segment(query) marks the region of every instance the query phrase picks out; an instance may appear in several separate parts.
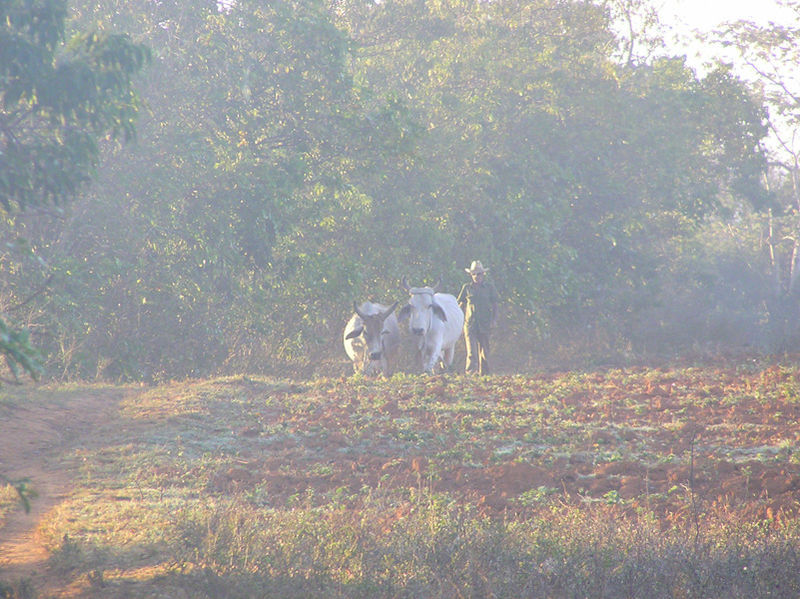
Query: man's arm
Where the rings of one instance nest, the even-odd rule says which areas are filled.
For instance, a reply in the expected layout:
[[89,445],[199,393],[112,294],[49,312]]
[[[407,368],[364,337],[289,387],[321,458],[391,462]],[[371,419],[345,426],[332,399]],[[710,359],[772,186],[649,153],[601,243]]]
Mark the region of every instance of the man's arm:
[[461,307],[462,311],[466,309],[467,295],[467,284],[464,284],[461,289],[457,297],[457,304]]
[[490,282],[491,286],[491,292],[490,309],[491,313],[490,324],[490,328],[494,328],[497,319],[498,313],[499,295],[494,284]]

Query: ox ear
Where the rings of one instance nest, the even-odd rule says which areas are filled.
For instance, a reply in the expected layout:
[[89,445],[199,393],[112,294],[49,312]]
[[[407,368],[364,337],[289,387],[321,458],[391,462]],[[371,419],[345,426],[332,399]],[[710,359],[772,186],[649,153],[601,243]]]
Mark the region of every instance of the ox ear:
[[398,302],[396,300],[389,308],[380,314],[381,320],[384,320],[389,317],[390,314],[394,311],[397,306]]
[[359,336],[363,333],[364,329],[363,326],[356,328],[352,331],[346,335],[345,339],[351,339],[355,338]]
[[409,318],[412,308],[409,304],[406,304],[400,311],[398,314],[398,321],[403,322]]
[[439,317],[443,321],[447,322],[447,318],[444,309],[437,303],[433,301],[431,307],[435,315]]

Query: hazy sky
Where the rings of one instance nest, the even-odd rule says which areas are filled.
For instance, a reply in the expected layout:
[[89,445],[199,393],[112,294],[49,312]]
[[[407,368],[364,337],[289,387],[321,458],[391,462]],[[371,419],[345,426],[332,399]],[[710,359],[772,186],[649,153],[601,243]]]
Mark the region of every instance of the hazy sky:
[[780,7],[775,0],[654,0],[654,4],[662,19],[669,23],[686,30],[697,29],[705,31],[711,30],[722,22],[734,20],[751,20],[761,23],[766,23],[771,20],[779,22],[789,17],[792,12]]
[[[663,25],[669,26],[684,39],[683,43],[675,43],[674,50],[686,55],[687,62],[701,73],[704,69],[703,63],[712,57],[720,57],[737,65],[739,61],[735,54],[723,54],[724,50],[718,46],[704,46],[695,40],[691,42],[693,31],[710,32],[725,22],[741,20],[748,20],[763,25],[773,22],[785,25],[799,25],[796,13],[778,5],[777,0],[651,0]],[[779,118],[776,122],[782,134],[783,141],[793,146],[800,145],[800,139],[793,141],[797,130],[793,125],[783,128]],[[783,81],[796,89],[800,86],[800,71],[793,69],[782,76]],[[743,77],[750,78],[754,76],[752,71],[744,68],[740,70],[735,68]],[[671,45],[668,37],[664,40]]]
[[[710,48],[704,47],[692,39],[695,31],[708,33],[727,21],[748,20],[764,25],[772,21],[783,24],[789,24],[797,18],[794,12],[779,5],[776,0],[651,0],[663,25],[670,26],[685,42],[681,44],[676,43],[675,48],[686,53],[689,63],[696,67],[712,55],[718,56],[722,50],[718,47]],[[667,35],[667,43],[672,42]]]

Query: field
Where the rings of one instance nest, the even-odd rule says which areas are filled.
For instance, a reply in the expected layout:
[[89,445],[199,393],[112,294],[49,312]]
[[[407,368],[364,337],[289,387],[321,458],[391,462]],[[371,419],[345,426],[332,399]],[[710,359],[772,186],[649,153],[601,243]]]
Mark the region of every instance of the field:
[[0,495],[0,597],[378,597],[800,597],[800,366],[749,361],[717,366],[469,378],[459,376],[285,380],[245,376],[140,387],[81,385],[0,389],[0,471],[17,478],[27,474],[39,496],[26,516],[7,487]]

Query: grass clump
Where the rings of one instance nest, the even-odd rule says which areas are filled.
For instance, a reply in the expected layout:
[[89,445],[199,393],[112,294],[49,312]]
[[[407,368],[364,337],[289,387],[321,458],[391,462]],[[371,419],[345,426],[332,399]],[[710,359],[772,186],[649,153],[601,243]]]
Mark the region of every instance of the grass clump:
[[708,522],[702,534],[677,527],[665,532],[652,518],[622,519],[613,507],[599,507],[579,512],[573,508],[553,509],[527,521],[504,521],[485,517],[442,496],[429,496],[424,503],[387,512],[384,506],[371,506],[357,513],[343,510],[301,509],[286,512],[257,510],[235,499],[210,509],[199,507],[181,515],[174,530],[175,564],[182,573],[182,584],[201,597],[243,598],[257,596],[293,598],[316,596],[351,598],[567,597],[669,599],[676,597],[800,597],[800,532],[796,526],[750,525],[739,522]]

